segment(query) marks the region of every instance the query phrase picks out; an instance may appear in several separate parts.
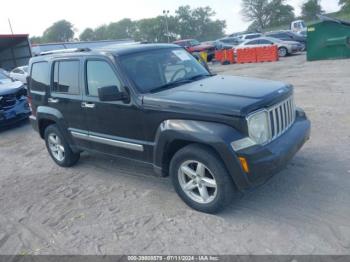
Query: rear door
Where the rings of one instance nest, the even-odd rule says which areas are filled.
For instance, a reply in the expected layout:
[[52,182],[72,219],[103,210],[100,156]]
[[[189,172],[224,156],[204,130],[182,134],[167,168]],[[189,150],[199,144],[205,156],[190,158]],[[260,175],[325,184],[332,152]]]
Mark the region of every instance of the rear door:
[[[68,58],[70,59],[55,60],[52,64],[52,74],[50,94],[48,98],[48,102],[49,106],[58,110],[62,116],[62,122],[69,131],[79,130],[81,132],[87,132],[87,127],[84,113],[81,106],[82,98],[82,87],[83,83],[82,74],[82,60],[79,58]],[[77,139],[76,142],[79,145],[84,147],[89,145],[86,140]]]

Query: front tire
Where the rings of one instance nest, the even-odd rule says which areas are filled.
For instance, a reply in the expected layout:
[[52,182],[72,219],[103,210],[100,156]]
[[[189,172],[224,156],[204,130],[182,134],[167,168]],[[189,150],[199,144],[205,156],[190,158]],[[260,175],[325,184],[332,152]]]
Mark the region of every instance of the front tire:
[[205,213],[215,213],[225,208],[231,201],[235,192],[235,187],[223,163],[211,149],[197,144],[193,144],[183,148],[176,153],[170,163],[170,174],[176,192],[185,203],[192,208]]
[[280,57],[286,57],[288,55],[288,51],[287,48],[283,47],[281,47],[278,49],[278,53]]
[[48,126],[45,130],[44,136],[47,149],[51,157],[55,162],[58,165],[62,167],[70,167],[76,164],[80,158],[80,154],[73,152],[56,124]]

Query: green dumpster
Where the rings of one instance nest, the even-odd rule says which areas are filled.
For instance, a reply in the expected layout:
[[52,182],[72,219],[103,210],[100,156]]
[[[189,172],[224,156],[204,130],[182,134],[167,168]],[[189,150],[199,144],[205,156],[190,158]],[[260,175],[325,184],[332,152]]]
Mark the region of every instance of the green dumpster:
[[308,26],[307,39],[307,60],[309,61],[331,59],[350,58],[350,22],[348,22],[322,16],[320,21]]

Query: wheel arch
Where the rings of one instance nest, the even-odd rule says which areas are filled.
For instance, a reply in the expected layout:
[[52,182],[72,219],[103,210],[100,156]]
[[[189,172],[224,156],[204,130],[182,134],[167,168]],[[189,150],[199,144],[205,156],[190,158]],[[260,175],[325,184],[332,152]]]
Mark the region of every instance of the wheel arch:
[[70,135],[69,136],[68,128],[61,113],[61,112],[54,108],[43,106],[41,106],[37,108],[37,116],[39,131],[41,138],[44,138],[45,130],[48,126],[52,124],[56,124],[60,130],[65,139],[70,143],[68,144],[73,144],[73,142]]
[[167,120],[162,122],[157,131],[153,156],[153,163],[157,171],[163,176],[169,176],[169,163],[177,151],[190,144],[199,144],[211,149],[223,162],[228,172],[231,176],[234,182],[239,189],[244,189],[249,183],[245,173],[242,170],[239,164],[239,160],[230,145],[232,141],[242,138],[242,135],[235,129],[227,125],[219,123],[188,120]]

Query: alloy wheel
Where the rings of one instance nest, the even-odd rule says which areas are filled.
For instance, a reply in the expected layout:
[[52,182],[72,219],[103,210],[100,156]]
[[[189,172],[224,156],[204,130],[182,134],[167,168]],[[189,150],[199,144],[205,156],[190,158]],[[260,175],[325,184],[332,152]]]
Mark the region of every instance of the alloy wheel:
[[287,54],[287,50],[284,48],[280,48],[278,51],[279,56],[281,57],[285,57]]
[[217,183],[213,174],[204,164],[198,161],[188,160],[181,164],[178,173],[178,177],[179,183],[182,189],[187,196],[194,201],[201,204],[207,204],[211,202],[215,199],[217,192]]
[[52,154],[55,159],[61,162],[64,160],[65,156],[65,150],[63,145],[62,144],[61,140],[56,134],[52,133],[48,136],[48,142],[49,148]]

